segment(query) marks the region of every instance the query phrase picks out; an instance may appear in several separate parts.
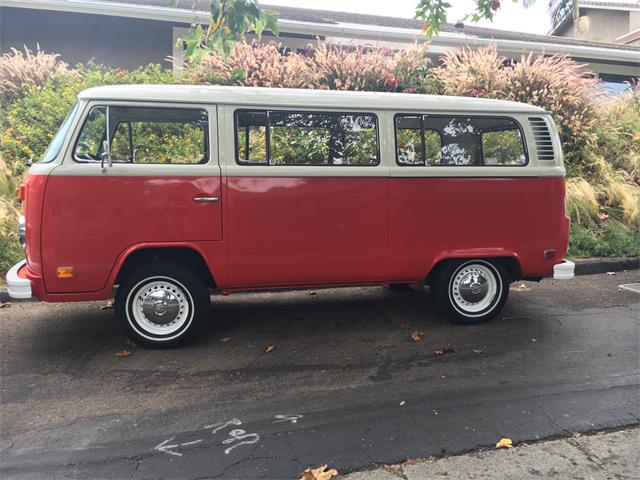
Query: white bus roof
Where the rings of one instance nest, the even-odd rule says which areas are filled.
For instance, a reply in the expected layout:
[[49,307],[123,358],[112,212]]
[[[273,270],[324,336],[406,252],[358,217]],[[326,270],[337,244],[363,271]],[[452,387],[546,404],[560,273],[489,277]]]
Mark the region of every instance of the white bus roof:
[[355,109],[361,110],[435,111],[444,112],[502,113],[545,114],[545,109],[523,103],[501,100],[464,97],[376,92],[244,87],[189,85],[116,85],[90,88],[80,93],[77,97],[82,100],[126,101],[138,101],[207,104],[228,104],[246,106],[333,108],[341,110]]

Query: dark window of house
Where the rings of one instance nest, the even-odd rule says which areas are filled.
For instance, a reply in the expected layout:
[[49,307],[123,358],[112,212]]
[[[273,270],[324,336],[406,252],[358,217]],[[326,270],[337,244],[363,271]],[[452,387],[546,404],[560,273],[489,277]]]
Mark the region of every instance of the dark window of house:
[[396,136],[397,164],[402,165],[461,166],[526,166],[527,160],[522,132],[518,124],[513,119],[500,117],[397,115],[396,120]]
[[346,166],[372,166],[379,164],[376,116],[369,114],[278,111],[237,111],[236,116],[236,155],[238,163],[258,165]]
[[626,92],[631,90],[634,83],[638,82],[638,78],[634,77],[612,74],[603,74],[605,73],[597,75],[602,82],[602,87],[605,93],[609,96],[619,96]]

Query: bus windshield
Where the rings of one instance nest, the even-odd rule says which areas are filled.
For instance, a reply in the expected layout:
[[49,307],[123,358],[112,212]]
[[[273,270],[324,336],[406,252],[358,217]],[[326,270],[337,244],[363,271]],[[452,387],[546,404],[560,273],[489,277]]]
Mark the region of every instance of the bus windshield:
[[40,161],[40,163],[48,163],[57,158],[74,116],[78,108],[78,102],[72,108],[63,122],[55,136],[50,143],[43,157]]

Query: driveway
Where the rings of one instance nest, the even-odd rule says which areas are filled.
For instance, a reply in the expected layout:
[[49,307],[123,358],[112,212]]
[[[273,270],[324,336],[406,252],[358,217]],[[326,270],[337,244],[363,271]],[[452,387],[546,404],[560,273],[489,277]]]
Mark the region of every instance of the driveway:
[[[410,458],[457,453],[492,445],[503,436],[517,443],[572,433],[615,428],[639,423],[640,294],[617,286],[638,281],[638,270],[610,275],[581,276],[569,281],[514,284],[509,302],[496,322],[466,327],[449,325],[434,312],[427,291],[398,292],[374,287],[273,293],[253,293],[214,298],[209,328],[192,347],[170,350],[147,350],[128,345],[118,328],[113,311],[98,303],[66,304],[16,303],[0,310],[1,396],[0,476],[8,478],[296,478],[306,467],[326,464],[345,472]],[[419,342],[410,338],[416,331],[425,333]]]

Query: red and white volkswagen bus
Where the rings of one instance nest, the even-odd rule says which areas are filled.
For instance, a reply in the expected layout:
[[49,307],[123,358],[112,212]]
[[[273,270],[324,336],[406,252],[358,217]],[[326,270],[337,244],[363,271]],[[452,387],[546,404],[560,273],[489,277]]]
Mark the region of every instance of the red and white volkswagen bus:
[[210,292],[301,287],[427,283],[437,306],[452,323],[478,323],[494,317],[506,302],[510,283],[519,279],[572,278],[574,265],[564,259],[568,242],[563,159],[556,127],[548,111],[527,104],[483,99],[402,94],[198,86],[110,86],[83,91],[41,161],[33,165],[20,193],[24,212],[23,235],[26,258],[7,274],[8,291],[15,298],[34,297],[53,302],[109,299],[115,290],[115,310],[124,330],[135,342],[149,346],[171,346],[189,339],[210,314]]

